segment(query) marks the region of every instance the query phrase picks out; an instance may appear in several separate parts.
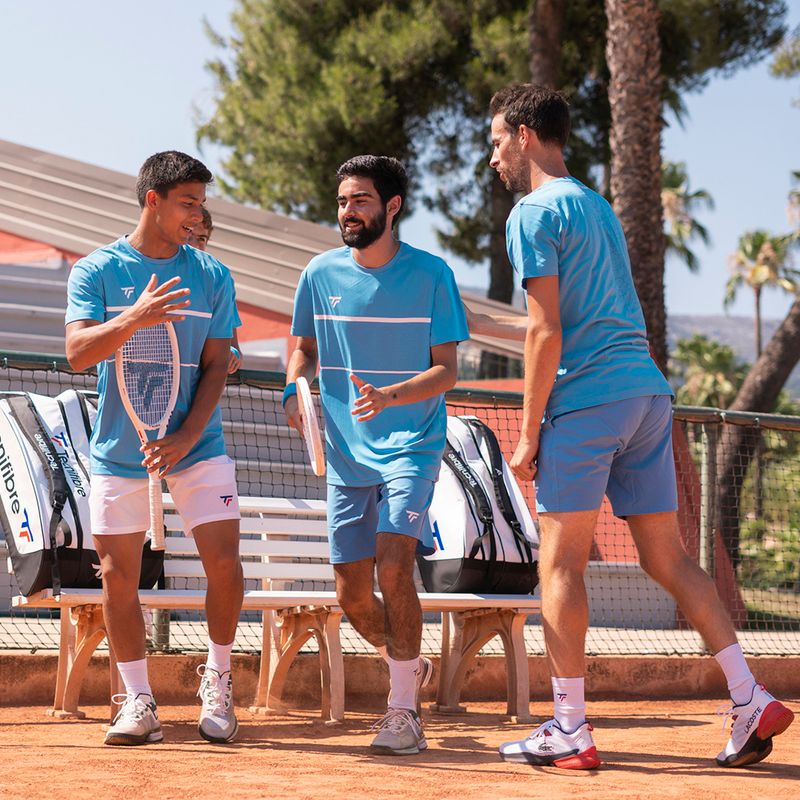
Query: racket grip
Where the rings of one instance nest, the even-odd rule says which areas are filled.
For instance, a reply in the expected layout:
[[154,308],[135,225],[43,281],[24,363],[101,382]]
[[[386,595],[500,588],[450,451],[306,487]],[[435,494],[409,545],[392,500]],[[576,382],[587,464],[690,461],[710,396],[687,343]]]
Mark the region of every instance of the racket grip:
[[149,496],[150,518],[151,550],[156,551],[163,551],[165,548],[165,535],[163,513],[163,503],[161,482],[156,473],[149,473]]

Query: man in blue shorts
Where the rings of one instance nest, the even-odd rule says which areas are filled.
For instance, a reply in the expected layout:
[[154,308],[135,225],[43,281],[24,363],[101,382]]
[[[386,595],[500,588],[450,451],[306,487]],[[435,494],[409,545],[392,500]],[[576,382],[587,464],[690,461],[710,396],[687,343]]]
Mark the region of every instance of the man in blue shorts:
[[[239,510],[234,466],[224,447],[219,402],[227,378],[235,299],[229,270],[211,256],[186,245],[194,227],[199,221],[211,173],[202,163],[183,153],[171,151],[150,156],[139,171],[136,189],[142,213],[135,231],[77,261],[69,276],[66,321],[66,354],[76,371],[98,365],[99,408],[91,440],[91,520],[94,543],[102,565],[104,621],[126,691],[123,705],[104,739],[108,745],[135,745],[161,741],[162,734],[145,662],[145,633],[137,592],[145,533],[149,525],[148,470],[165,477],[187,532],[194,536],[208,581],[206,604],[210,649],[206,666],[200,666],[202,707],[198,732],[209,742],[231,741],[238,730],[232,699],[230,656],[243,597],[243,580],[239,552]],[[180,389],[165,437],[142,448],[135,430],[120,401],[113,355],[136,330],[168,320],[173,321],[181,359]]]
[[763,759],[772,749],[772,737],[786,730],[794,714],[755,681],[745,661],[733,627],[710,578],[683,550],[677,519],[677,496],[671,437],[671,389],[649,354],[642,311],[634,288],[623,230],[608,202],[568,174],[562,152],[571,129],[568,104],[557,92],[528,84],[517,84],[497,92],[491,102],[492,165],[510,191],[524,193],[507,221],[507,252],[527,297],[528,317],[524,330],[510,320],[470,314],[471,331],[525,340],[524,406],[521,434],[510,466],[520,480],[536,480],[537,509],[541,528],[540,563],[543,625],[552,677],[555,715],[524,740],[501,745],[504,760],[587,770],[600,764],[584,709],[584,645],[589,609],[583,578],[603,497],[607,494],[615,515],[627,519],[644,570],[674,596],[686,617],[704,638],[724,672],[732,699],[730,740],[716,759],[719,766],[743,766]]
[[[312,381],[319,362],[321,396],[326,422],[329,539],[338,599],[352,626],[379,651],[389,665],[390,689],[387,712],[377,725],[378,733],[371,746],[372,752],[393,755],[413,754],[428,747],[417,711],[418,689],[430,679],[432,664],[420,654],[422,615],[413,580],[416,551],[433,552],[433,540],[427,516],[445,445],[446,412],[443,394],[454,385],[457,375],[456,344],[468,337],[465,317],[453,274],[443,260],[395,239],[394,226],[406,200],[406,171],[396,159],[379,156],[357,156],[338,169],[338,218],[345,246],[314,257],[303,273],[296,292],[292,333],[300,338],[288,366],[284,403],[289,423],[302,433],[294,384],[299,375]],[[382,601],[375,595],[373,577],[376,566]]]

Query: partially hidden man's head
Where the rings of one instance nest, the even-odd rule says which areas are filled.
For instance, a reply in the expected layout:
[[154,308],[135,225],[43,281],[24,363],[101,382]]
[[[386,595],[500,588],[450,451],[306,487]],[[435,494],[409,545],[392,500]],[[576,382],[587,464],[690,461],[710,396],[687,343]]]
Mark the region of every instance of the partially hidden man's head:
[[385,156],[361,155],[350,159],[341,165],[337,171],[338,189],[337,195],[338,219],[343,240],[345,244],[356,249],[363,249],[375,243],[388,230],[393,228],[404,207],[408,191],[408,176],[402,164],[395,158]]
[[497,170],[509,191],[530,191],[530,160],[543,148],[557,148],[562,151],[568,140],[570,132],[570,114],[568,102],[560,93],[545,87],[527,83],[517,83],[506,87],[495,93],[490,102],[492,153],[490,165]]
[[192,234],[189,239],[188,243],[192,246],[203,251],[207,249],[208,244],[213,228],[213,222],[211,214],[205,206],[201,207],[202,219],[198,224],[194,226]]
[[202,162],[184,153],[177,151],[165,151],[150,156],[141,167],[136,181],[136,192],[140,207],[164,239],[178,245],[187,243],[194,227],[202,221],[202,210],[206,197],[206,186],[214,180],[212,174]]

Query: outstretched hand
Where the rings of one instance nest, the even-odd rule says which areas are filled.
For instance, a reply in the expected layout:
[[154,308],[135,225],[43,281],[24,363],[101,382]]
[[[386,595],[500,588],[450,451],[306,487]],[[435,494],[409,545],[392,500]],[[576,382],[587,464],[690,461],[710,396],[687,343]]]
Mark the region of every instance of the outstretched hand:
[[356,375],[351,373],[349,377],[358,389],[360,396],[355,400],[353,408],[352,415],[356,416],[359,422],[364,422],[373,418],[385,408],[389,405],[389,399],[385,392],[371,384],[368,384]]
[[178,276],[174,277],[159,285],[157,276],[153,273],[145,289],[133,305],[126,312],[134,322],[137,328],[150,327],[166,321],[174,322],[185,319],[177,312],[190,305],[190,300],[185,298],[191,293],[189,288],[178,289],[171,291],[182,279]]

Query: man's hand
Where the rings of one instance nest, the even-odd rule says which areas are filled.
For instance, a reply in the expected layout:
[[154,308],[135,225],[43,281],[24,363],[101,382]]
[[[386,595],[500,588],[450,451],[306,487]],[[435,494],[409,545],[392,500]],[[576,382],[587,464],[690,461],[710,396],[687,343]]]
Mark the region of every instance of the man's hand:
[[388,397],[383,390],[366,383],[354,374],[350,374],[350,379],[358,389],[361,396],[355,400],[353,414],[359,422],[364,422],[373,418],[390,404]]
[[230,358],[228,368],[228,374],[232,374],[238,370],[240,366],[241,362],[241,358],[237,355],[238,351],[231,348],[230,354]]
[[293,395],[287,399],[284,408],[288,425],[298,431],[302,438],[304,437],[302,421],[299,409],[299,403],[297,395]]
[[538,430],[534,436],[526,435],[521,436],[509,465],[512,471],[517,478],[522,481],[532,481],[536,475],[537,469],[536,460],[539,448],[539,434]]
[[188,454],[198,441],[199,436],[188,432],[182,428],[157,440],[151,441],[139,448],[145,455],[142,465],[150,472],[156,472],[159,478],[162,478],[170,472],[174,466]]
[[145,289],[133,305],[123,313],[134,325],[137,329],[151,326],[168,321],[173,322],[180,321],[185,318],[175,313],[189,305],[191,300],[185,299],[190,293],[190,288],[179,289],[170,292],[182,279],[178,276],[174,277],[160,285],[157,285],[157,276],[153,273]]

